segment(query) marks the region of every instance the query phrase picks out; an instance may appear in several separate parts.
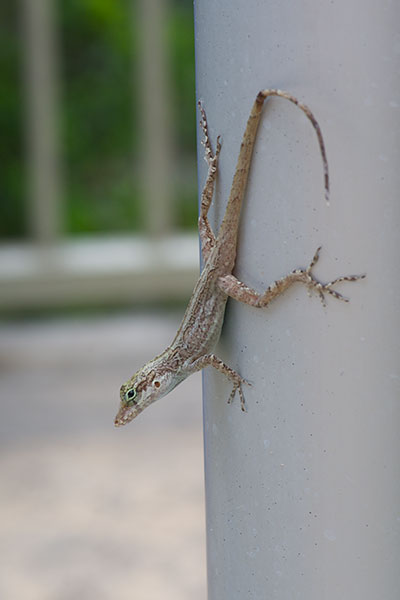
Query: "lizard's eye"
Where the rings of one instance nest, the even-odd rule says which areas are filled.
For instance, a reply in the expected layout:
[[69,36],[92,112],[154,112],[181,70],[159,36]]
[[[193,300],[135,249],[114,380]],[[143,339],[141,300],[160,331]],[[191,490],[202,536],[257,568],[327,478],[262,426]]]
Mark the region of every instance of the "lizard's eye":
[[134,388],[130,388],[125,394],[125,400],[127,405],[132,405],[136,402],[134,400],[137,394],[136,390]]
[[155,382],[154,380],[154,385],[157,389],[158,388],[162,385],[161,384],[160,382],[156,380]]

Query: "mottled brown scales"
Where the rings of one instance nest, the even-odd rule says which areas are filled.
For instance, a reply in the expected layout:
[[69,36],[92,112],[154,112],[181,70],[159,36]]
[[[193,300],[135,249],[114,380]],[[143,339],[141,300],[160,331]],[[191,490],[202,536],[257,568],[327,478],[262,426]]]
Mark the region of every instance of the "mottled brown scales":
[[136,383],[136,389],[137,393],[141,392],[149,386],[154,380],[156,376],[156,372],[154,371],[150,371],[145,378],[141,380]]
[[329,173],[323,138],[319,125],[309,108],[290,94],[281,90],[271,89],[259,91],[251,110],[241,145],[237,164],[224,217],[216,238],[208,220],[208,211],[212,201],[221,145],[219,135],[214,154],[210,140],[205,112],[200,102],[201,125],[204,135],[205,159],[208,165],[208,171],[200,202],[200,212],[198,224],[204,267],[195,288],[181,324],[171,345],[161,354],[142,367],[120,390],[120,408],[115,420],[115,426],[124,425],[137,416],[147,405],[164,396],[189,375],[207,366],[212,366],[231,380],[233,388],[228,401],[231,402],[238,391],[242,411],[246,409],[241,385],[247,383],[238,373],[213,354],[221,332],[225,308],[228,297],[255,307],[265,307],[295,283],[305,284],[310,292],[315,289],[324,305],[326,293],[338,299],[348,301],[332,287],[342,281],[356,281],[365,275],[340,277],[326,284],[322,284],[313,277],[312,270],[319,259],[319,247],[307,269],[298,269],[273,283],[261,294],[245,285],[232,274],[235,263],[237,239],[241,207],[245,191],[256,136],[264,102],[269,96],[277,96],[290,101],[302,110],[310,121],[316,133],[323,163],[325,196],[329,201]]

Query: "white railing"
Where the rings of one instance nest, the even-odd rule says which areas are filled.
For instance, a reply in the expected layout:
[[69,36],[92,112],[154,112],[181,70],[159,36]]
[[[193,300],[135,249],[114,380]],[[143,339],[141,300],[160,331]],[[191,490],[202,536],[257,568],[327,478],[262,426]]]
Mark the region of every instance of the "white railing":
[[27,158],[29,178],[27,203],[30,241],[23,244],[0,244],[0,308],[23,308],[67,305],[72,304],[141,301],[185,298],[189,295],[198,270],[198,243],[195,235],[178,235],[174,229],[171,185],[174,163],[173,137],[168,133],[171,121],[168,62],[163,33],[165,0],[143,0],[138,4],[132,3],[132,17],[140,22],[140,80],[135,82],[135,89],[140,91],[142,116],[141,121],[143,192],[143,206],[146,229],[142,236],[131,238],[102,236],[68,239],[62,236],[64,208],[62,200],[63,168],[60,159],[58,120],[60,85],[56,4],[51,0],[23,0],[22,7],[24,50],[24,72]]

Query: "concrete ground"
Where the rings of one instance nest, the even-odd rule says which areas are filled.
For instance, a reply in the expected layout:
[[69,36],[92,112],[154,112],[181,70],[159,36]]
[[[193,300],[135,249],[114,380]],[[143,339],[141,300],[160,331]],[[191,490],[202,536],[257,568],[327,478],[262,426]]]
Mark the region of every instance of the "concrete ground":
[[31,323],[0,325],[0,598],[11,600],[204,600],[206,596],[201,397],[201,375],[197,374],[184,382],[166,398],[153,405],[125,428],[114,429],[113,419],[117,409],[119,387],[138,367],[158,353],[170,342],[180,318],[142,315],[120,317],[42,321]]

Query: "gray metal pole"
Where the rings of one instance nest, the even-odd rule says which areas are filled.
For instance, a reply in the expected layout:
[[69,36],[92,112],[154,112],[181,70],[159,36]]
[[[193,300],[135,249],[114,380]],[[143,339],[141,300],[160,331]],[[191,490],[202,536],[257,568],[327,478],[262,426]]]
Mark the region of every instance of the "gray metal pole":
[[[208,368],[204,378],[204,419],[209,600],[242,600],[246,599],[315,600],[397,600],[400,587],[400,475],[399,462],[400,392],[399,297],[400,163],[399,3],[380,3],[358,0],[279,2],[252,0],[195,0],[197,89],[208,113],[212,138],[223,137],[216,205],[210,220],[218,226],[228,195],[242,135],[253,99],[260,88],[277,87],[290,91],[313,108],[324,132],[332,180],[330,208],[323,200],[321,163],[314,132],[302,113],[284,100],[271,99],[264,110],[242,217],[236,276],[260,291],[293,268],[306,265],[319,243],[324,247],[316,272],[324,281],[345,273],[368,272],[367,280],[340,287],[352,300],[348,305],[329,298],[326,310],[301,287],[294,288],[268,308],[260,311],[230,301],[218,355],[254,385],[245,389],[248,412],[242,415],[238,403],[226,405],[231,385],[219,374]],[[199,145],[200,183],[204,180],[206,168]]]
[[59,154],[58,127],[58,50],[56,41],[55,4],[52,0],[22,0],[22,16],[24,36],[25,90],[26,101],[25,106],[27,122],[27,145],[29,180],[30,189],[28,195],[29,207],[29,225],[31,234],[35,241],[42,244],[55,241],[60,234],[61,226],[61,199],[62,195]]

